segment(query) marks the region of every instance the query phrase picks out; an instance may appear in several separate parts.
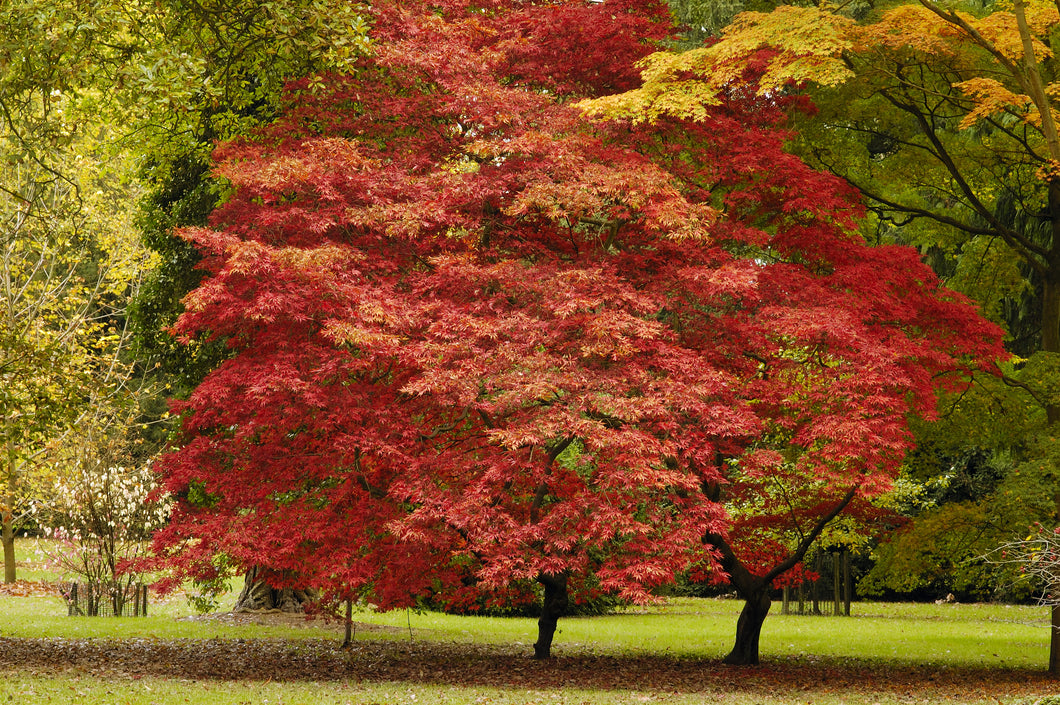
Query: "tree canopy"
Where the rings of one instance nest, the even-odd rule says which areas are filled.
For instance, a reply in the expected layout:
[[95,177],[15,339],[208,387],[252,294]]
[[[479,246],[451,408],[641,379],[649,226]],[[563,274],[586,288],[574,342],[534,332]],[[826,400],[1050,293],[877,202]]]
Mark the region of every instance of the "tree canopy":
[[203,254],[207,278],[190,296],[176,330],[187,340],[224,340],[229,356],[179,408],[184,419],[182,444],[161,463],[167,489],[178,498],[170,525],[156,540],[182,576],[213,577],[220,571],[263,565],[277,581],[319,587],[332,599],[366,598],[386,608],[475,581],[485,589],[536,579],[546,590],[537,654],[546,657],[571,582],[598,580],[601,588],[637,600],[690,565],[739,589],[751,610],[730,660],[754,663],[771,582],[795,566],[826,522],[854,502],[887,490],[910,443],[909,414],[933,415],[935,392],[1000,354],[998,333],[960,296],[946,291],[911,248],[867,246],[854,231],[862,212],[855,191],[784,152],[786,98],[733,90],[695,121],[661,116],[653,125],[586,121],[571,103],[636,87],[636,62],[672,31],[663,5],[632,1],[601,4],[377,4],[371,12],[373,51],[347,72],[293,83],[277,121],[214,154],[231,192],[206,226],[183,231]]
[[[974,595],[997,587],[999,566],[982,561],[983,554],[1036,521],[1056,521],[1055,423],[1059,417],[1055,357],[1060,348],[1060,314],[1057,260],[1059,211],[1055,109],[1056,64],[1052,40],[1060,16],[1054,3],[1020,1],[1008,6],[919,2],[885,7],[857,22],[831,8],[777,7],[773,12],[741,14],[715,44],[688,52],[659,54],[647,60],[644,87],[594,103],[589,110],[643,120],[666,114],[697,115],[730,90],[743,71],[762,73],[755,89],[763,94],[796,92],[813,97],[819,112],[797,119],[800,134],[792,146],[813,164],[839,175],[863,194],[871,213],[863,228],[872,241],[913,243],[947,283],[977,298],[985,314],[1005,326],[1013,357],[1001,364],[1002,376],[980,379],[970,391],[948,402],[945,423],[920,428],[920,447],[909,477],[938,485],[972,470],[981,480],[943,494],[944,504],[916,507],[921,518],[883,550],[873,578],[877,586],[905,589],[930,585],[941,579]],[[1054,629],[1053,670],[1060,668],[1060,649]]]

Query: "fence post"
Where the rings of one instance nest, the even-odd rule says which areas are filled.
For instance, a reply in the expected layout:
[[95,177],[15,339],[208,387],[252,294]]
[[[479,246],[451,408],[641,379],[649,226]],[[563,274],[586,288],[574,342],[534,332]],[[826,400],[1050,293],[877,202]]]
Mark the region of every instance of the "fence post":
[[830,552],[833,577],[833,616],[841,616],[841,561],[839,552]]
[[845,616],[850,616],[851,612],[852,587],[851,582],[851,557],[849,549],[844,549],[843,556],[843,570],[844,592],[844,612]]

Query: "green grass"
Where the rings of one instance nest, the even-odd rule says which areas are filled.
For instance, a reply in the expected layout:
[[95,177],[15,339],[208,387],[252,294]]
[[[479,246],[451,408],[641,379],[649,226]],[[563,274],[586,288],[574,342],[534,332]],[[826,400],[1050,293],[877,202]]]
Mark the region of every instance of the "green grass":
[[[363,703],[565,703],[714,702],[724,705],[807,703],[860,705],[914,702],[917,694],[888,689],[833,692],[825,679],[797,692],[784,692],[783,680],[769,684],[770,665],[785,672],[829,673],[839,669],[908,668],[919,673],[965,669],[983,679],[983,695],[945,702],[1033,703],[1024,687],[1016,694],[989,688],[990,672],[1015,674],[1007,682],[1019,682],[1025,669],[1031,679],[1044,668],[1048,652],[1047,608],[1001,605],[854,603],[852,618],[781,615],[779,603],[766,621],[760,646],[766,669],[739,677],[763,680],[752,688],[729,688],[709,693],[636,688],[594,690],[574,679],[562,686],[553,678],[541,689],[506,683],[503,671],[487,683],[455,684],[446,679],[379,682],[334,679],[327,682],[189,681],[152,677],[100,676],[74,669],[59,674],[52,668],[19,667],[0,672],[0,702],[45,703],[81,702],[87,705],[198,703],[273,705]],[[611,616],[561,619],[554,649],[560,665],[566,659],[657,659],[678,669],[722,669],[717,662],[731,646],[740,605],[736,600],[671,599],[661,605],[624,610]],[[341,641],[339,626],[295,621],[285,624],[235,624],[224,618],[199,618],[182,594],[153,600],[146,618],[91,618],[66,616],[65,602],[55,596],[0,596],[0,637],[121,640],[282,639],[306,645]],[[363,643],[493,645],[497,653],[530,653],[537,629],[533,619],[449,616],[435,613],[358,611],[357,641]],[[20,555],[20,579],[55,579],[31,544]],[[1034,697],[1057,691],[1030,684]],[[223,604],[230,605],[238,584]],[[473,658],[490,659],[489,651]]]
[[[529,689],[515,691],[497,688],[470,688],[450,686],[410,686],[398,683],[377,684],[345,683],[334,684],[296,683],[292,684],[245,682],[226,684],[203,682],[178,683],[148,679],[127,683],[116,683],[81,677],[71,678],[17,678],[0,683],[0,700],[25,703],[81,703],[85,705],[157,705],[161,703],[194,703],[204,705],[387,705],[401,703],[412,705],[457,705],[485,703],[496,705],[628,705],[664,701],[673,705],[698,705],[708,702],[730,705],[781,705],[812,702],[816,705],[855,705],[848,695],[837,693],[814,696],[812,700],[755,694],[735,693],[722,696],[724,700],[705,700],[703,694],[595,691],[573,688],[560,691]],[[903,700],[879,700],[877,705],[890,705]]]
[[52,581],[62,578],[55,570],[49,558],[49,552],[56,550],[56,542],[46,539],[26,538],[16,538],[15,547],[17,570],[17,576],[18,580],[37,581],[45,580]]
[[[1032,668],[1044,663],[1047,656],[1047,614],[1044,608],[967,605],[934,606],[858,603],[851,618],[770,615],[762,631],[762,659],[797,657],[854,658],[905,664],[965,665]],[[635,656],[666,654],[683,658],[720,659],[731,646],[740,605],[739,601],[681,599],[656,607],[597,617],[561,619],[554,649],[558,655],[587,653]],[[199,618],[181,596],[153,602],[147,618],[73,618],[66,616],[66,604],[57,597],[0,597],[0,636],[15,637],[208,639],[217,638],[339,639],[337,625],[293,620],[294,625],[233,624],[217,618]],[[391,627],[387,630],[359,631],[360,638],[406,640],[410,638],[452,642],[529,645],[537,638],[534,619],[459,617],[435,613],[358,611],[355,618],[358,623]]]
[[[900,603],[854,603],[851,617],[780,615],[779,604],[765,622],[760,650],[764,659],[796,656],[864,659],[904,664],[969,665],[993,667],[1035,667],[1044,663],[1048,653],[1048,609],[1039,607],[1000,605],[923,605]],[[557,653],[617,653],[636,656],[665,653],[676,657],[713,659],[723,657],[731,647],[741,603],[736,600],[670,599],[665,605],[630,609],[617,614],[598,617],[568,618],[561,620],[555,649]],[[533,620],[480,617],[455,617],[436,613],[410,614],[396,612],[387,614],[359,613],[356,620],[405,630],[410,623],[415,634],[430,633],[429,638],[494,643],[532,643],[536,637]],[[401,638],[401,632],[394,630],[392,638]]]

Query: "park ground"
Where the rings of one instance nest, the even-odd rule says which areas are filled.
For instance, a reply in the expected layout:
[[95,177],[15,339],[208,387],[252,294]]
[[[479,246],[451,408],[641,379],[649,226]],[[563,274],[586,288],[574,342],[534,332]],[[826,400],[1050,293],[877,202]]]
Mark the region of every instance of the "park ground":
[[1040,607],[995,605],[855,603],[852,618],[770,615],[763,633],[763,664],[757,668],[721,665],[734,631],[739,602],[725,599],[672,599],[658,605],[628,609],[606,616],[562,620],[553,659],[543,663],[530,659],[534,620],[451,616],[418,612],[357,613],[354,646],[342,650],[342,626],[281,614],[196,614],[182,593],[154,599],[148,618],[69,618],[52,577],[31,549],[20,564],[24,581],[0,588],[0,703],[166,704],[183,703],[270,705],[425,703],[716,703],[720,705],[947,703],[997,703],[1030,705],[1060,693],[1060,683],[1043,672],[1047,654],[1047,611]]

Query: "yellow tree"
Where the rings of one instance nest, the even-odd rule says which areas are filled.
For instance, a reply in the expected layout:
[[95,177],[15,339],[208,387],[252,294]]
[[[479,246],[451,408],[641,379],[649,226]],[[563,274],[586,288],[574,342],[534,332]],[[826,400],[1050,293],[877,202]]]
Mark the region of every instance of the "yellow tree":
[[31,506],[46,453],[115,375],[121,317],[145,259],[132,227],[129,205],[138,191],[131,179],[133,162],[115,146],[125,120],[96,74],[106,74],[123,53],[119,41],[98,41],[118,38],[122,32],[121,13],[100,13],[90,19],[66,3],[12,2],[0,7],[0,160],[0,440],[0,522],[7,582],[15,580],[14,528]]
[[4,448],[0,465],[3,488],[0,499],[6,582],[15,580],[14,528],[32,506],[36,475],[44,469],[43,455],[60,440],[78,418],[98,404],[107,391],[120,389],[129,369],[122,361],[124,311],[146,259],[119,201],[129,197],[130,189],[92,155],[90,140],[84,134],[74,143],[80,154],[70,158],[71,169],[64,173],[5,145],[0,176],[0,418]]
[[[49,445],[54,444],[108,379],[120,388],[126,308],[137,290],[146,252],[132,223],[145,179],[165,183],[189,163],[203,173],[213,138],[231,135],[271,114],[283,81],[324,67],[340,68],[365,49],[358,7],[315,0],[281,0],[264,4],[250,0],[143,1],[13,0],[0,4],[0,252],[0,432],[5,446],[0,456],[0,510],[7,581],[14,580],[13,528],[30,501],[28,484]],[[182,292],[164,288],[159,298],[178,297]],[[166,272],[191,266],[168,261]],[[154,233],[158,240],[168,239],[164,226]]]

